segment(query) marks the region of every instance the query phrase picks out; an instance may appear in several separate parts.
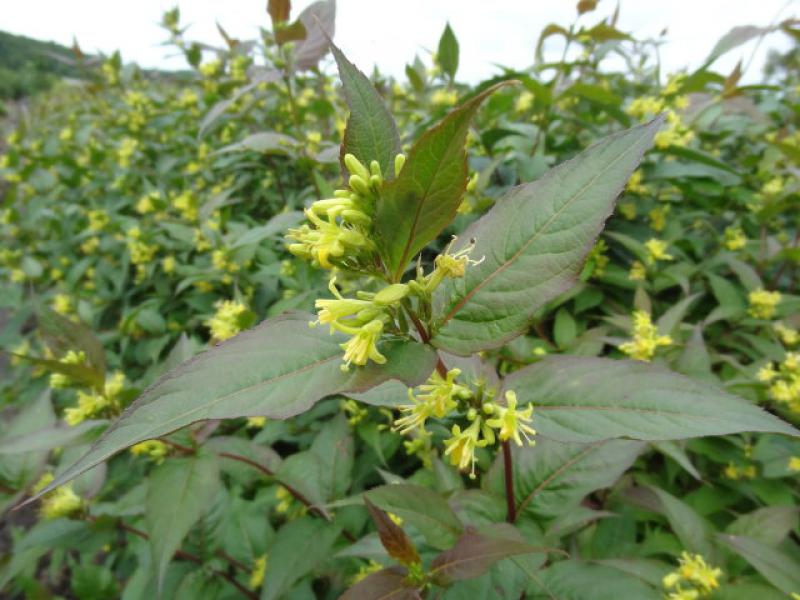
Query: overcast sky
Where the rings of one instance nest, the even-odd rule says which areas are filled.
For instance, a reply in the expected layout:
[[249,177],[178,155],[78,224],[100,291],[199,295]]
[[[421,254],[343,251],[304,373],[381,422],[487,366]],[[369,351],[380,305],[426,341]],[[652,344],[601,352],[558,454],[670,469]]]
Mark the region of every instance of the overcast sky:
[[[476,81],[496,73],[495,63],[522,69],[531,64],[538,33],[551,21],[567,26],[576,15],[574,0],[338,0],[336,40],[350,58],[365,71],[377,63],[382,71],[402,78],[404,64],[434,48],[447,19],[459,38],[461,50],[460,80]],[[122,50],[123,58],[147,67],[184,68],[184,59],[169,55],[169,50],[159,44],[165,37],[158,25],[163,11],[177,4],[181,8],[183,24],[190,24],[189,38],[217,43],[216,20],[232,35],[244,40],[254,37],[258,26],[269,26],[265,0],[0,0],[0,29],[40,39],[70,44],[74,35],[85,52]],[[719,38],[736,25],[767,25],[777,19],[800,16],[800,0],[622,0],[618,27],[637,36],[656,36],[667,27],[667,43],[662,51],[662,63],[668,72],[699,65]],[[788,49],[791,43],[784,33],[769,35],[757,53],[745,81],[756,80],[769,48]],[[749,61],[755,44],[749,43],[724,56],[716,65],[719,71],[728,73],[740,58]],[[616,0],[600,0],[598,10],[581,18],[588,26],[614,11]],[[293,16],[312,0],[294,0]],[[559,42],[554,41],[545,48],[557,53]]]

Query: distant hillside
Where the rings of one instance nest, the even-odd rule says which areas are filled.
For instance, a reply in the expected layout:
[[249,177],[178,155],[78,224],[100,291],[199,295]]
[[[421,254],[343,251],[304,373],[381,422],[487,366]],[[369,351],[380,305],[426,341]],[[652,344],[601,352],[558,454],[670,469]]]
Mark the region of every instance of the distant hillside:
[[0,31],[0,99],[18,99],[49,88],[60,77],[81,77],[81,70],[75,63],[75,55],[70,48],[51,42],[44,42]]

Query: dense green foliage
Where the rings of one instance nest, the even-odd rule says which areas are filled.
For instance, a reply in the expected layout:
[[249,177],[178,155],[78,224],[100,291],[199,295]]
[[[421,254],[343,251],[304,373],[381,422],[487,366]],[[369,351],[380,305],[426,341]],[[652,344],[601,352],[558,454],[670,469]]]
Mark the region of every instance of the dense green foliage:
[[[141,598],[384,598],[735,599],[800,595],[800,353],[799,236],[800,76],[787,59],[769,84],[740,86],[740,72],[716,74],[713,61],[748,39],[780,29],[797,39],[796,24],[730,33],[698,71],[663,75],[653,59],[653,41],[634,40],[609,19],[592,25],[592,2],[579,2],[580,19],[572,27],[548,26],[539,40],[559,36],[567,46],[562,61],[499,74],[475,87],[458,82],[459,42],[448,25],[430,65],[415,58],[404,81],[364,76],[321,32],[333,32],[333,3],[319,2],[292,21],[288,1],[271,0],[272,29],[255,42],[224,38],[223,49],[187,40],[176,11],[165,14],[164,29],[195,71],[185,81],[153,80],[113,56],[91,74],[94,84],[58,86],[32,103],[30,116],[9,132],[0,163],[0,304],[6,315],[0,341],[12,364],[0,387],[0,510],[4,511],[0,588],[12,597]],[[42,502],[9,510],[37,493]]]

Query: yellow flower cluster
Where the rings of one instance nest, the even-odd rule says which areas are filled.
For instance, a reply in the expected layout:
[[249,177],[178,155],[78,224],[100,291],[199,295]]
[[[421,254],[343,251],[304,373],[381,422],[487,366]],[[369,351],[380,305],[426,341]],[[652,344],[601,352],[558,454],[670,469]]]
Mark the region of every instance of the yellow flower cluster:
[[719,579],[722,575],[721,569],[710,566],[701,555],[684,552],[680,555],[678,568],[664,577],[662,582],[664,587],[668,592],[667,600],[694,600],[707,596],[719,587]]
[[770,398],[788,407],[791,412],[800,413],[800,352],[787,352],[782,362],[776,366],[773,362],[768,363],[758,371],[756,376],[759,381],[769,385],[768,391]]
[[773,328],[780,339],[785,346],[793,346],[800,343],[800,332],[796,329],[786,326],[780,322],[775,322]]
[[158,244],[149,244],[142,240],[142,235],[141,230],[137,227],[133,227],[127,231],[127,245],[132,264],[137,265],[146,265],[152,262],[159,249]]
[[73,311],[74,307],[72,299],[68,294],[56,294],[51,301],[51,307],[56,312],[63,315],[67,315]]
[[645,247],[648,253],[647,258],[647,263],[651,265],[656,263],[658,261],[668,261],[673,260],[673,256],[667,253],[668,244],[660,239],[652,238],[645,243]]
[[104,412],[110,411],[115,413],[119,411],[121,407],[120,397],[125,387],[125,377],[123,373],[117,371],[106,381],[103,390],[99,392],[92,390],[88,392],[82,391],[77,391],[78,405],[66,408],[64,418],[68,425],[74,426],[89,418],[99,415]]
[[724,239],[723,244],[728,250],[735,251],[739,250],[745,246],[747,242],[747,239],[742,229],[737,227],[727,227],[724,232]]
[[669,100],[650,96],[645,96],[634,99],[628,106],[627,112],[638,119],[651,118],[660,113],[665,113],[666,117],[665,126],[655,135],[655,145],[660,148],[666,148],[670,146],[687,146],[694,138],[694,133],[689,127],[685,125],[680,116],[672,107],[681,111],[688,106],[688,99],[684,96],[677,96]]
[[725,468],[723,472],[724,476],[728,479],[735,481],[742,479],[754,479],[757,475],[757,470],[755,465],[738,465],[730,461],[729,463]]
[[[333,198],[316,201],[304,212],[311,225],[306,224],[288,231],[287,238],[296,242],[288,244],[287,248],[293,254],[325,269],[332,269],[335,265],[350,266],[358,263],[359,258],[373,250],[374,246],[369,237],[376,201],[383,185],[383,177],[379,163],[373,160],[368,170],[352,153],[344,156],[344,162],[349,174],[349,189],[336,190]],[[404,163],[404,157],[398,154],[394,170],[398,174]]]
[[[69,387],[74,383],[69,376],[58,372],[50,374],[49,385],[52,389],[60,389]],[[60,362],[69,365],[82,365],[87,362],[86,355],[82,350],[78,352],[70,350],[60,359]]]
[[468,387],[456,383],[455,380],[461,373],[460,369],[451,369],[444,378],[436,371],[432,373],[427,382],[419,387],[419,393],[415,394],[412,388],[408,388],[408,396],[411,404],[401,406],[399,411],[407,415],[395,421],[395,426],[401,434],[406,434],[415,428],[424,432],[426,420],[432,417],[442,419],[457,407],[459,400],[466,400],[473,394]]
[[750,292],[748,296],[749,305],[748,312],[753,318],[762,319],[769,319],[773,317],[776,311],[777,306],[781,300],[781,296],[780,292],[774,291],[767,291],[760,288]]
[[223,341],[233,337],[249,326],[252,315],[245,304],[231,300],[217,301],[215,304],[216,311],[213,317],[204,323],[210,330],[213,339],[217,341]]
[[431,95],[431,103],[436,106],[454,106],[458,100],[458,95],[455,90],[445,89],[437,89]]
[[620,350],[635,360],[648,361],[652,360],[658,347],[671,345],[673,343],[672,338],[668,335],[659,335],[657,328],[652,322],[650,314],[642,310],[633,312],[633,339],[620,345]]
[[800,472],[800,456],[793,456],[789,459],[787,467],[789,471],[794,472]]
[[[40,510],[40,513],[43,519],[51,520],[57,518],[73,516],[83,510],[85,506],[85,502],[74,491],[71,483],[60,486],[44,496]],[[54,480],[53,473],[45,473],[34,486],[33,491],[38,492],[42,490]]]
[[136,444],[130,448],[130,452],[135,456],[144,456],[150,459],[156,464],[161,464],[168,452],[168,445],[159,440],[147,440]]
[[650,222],[650,226],[655,232],[662,232],[666,225],[666,218],[670,211],[670,205],[660,205],[650,210],[648,214]]

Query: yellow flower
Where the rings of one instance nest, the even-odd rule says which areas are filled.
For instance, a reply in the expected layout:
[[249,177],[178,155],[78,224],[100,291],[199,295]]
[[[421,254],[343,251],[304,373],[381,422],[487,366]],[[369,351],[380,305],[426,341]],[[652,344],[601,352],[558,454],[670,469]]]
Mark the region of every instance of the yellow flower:
[[92,210],[88,211],[89,227],[90,231],[100,231],[109,223],[110,219],[108,214],[103,210],[97,209],[99,210]]
[[52,309],[59,314],[66,315],[72,312],[73,308],[72,298],[66,294],[56,294],[53,298],[51,305]]
[[791,346],[800,343],[800,332],[796,329],[785,326],[780,322],[776,322],[773,327],[784,345]]
[[745,246],[747,242],[747,239],[742,229],[737,227],[727,227],[724,232],[724,244],[727,249],[733,251],[739,250]]
[[620,350],[635,360],[650,361],[653,357],[658,347],[672,345],[672,338],[668,335],[659,335],[657,328],[652,322],[650,314],[645,311],[635,311],[633,314],[633,339],[620,345]]
[[646,268],[644,264],[639,261],[634,261],[631,266],[628,276],[630,280],[635,281],[642,281],[646,279]]
[[670,205],[664,205],[662,206],[658,206],[654,208],[649,212],[650,226],[654,231],[659,232],[665,228],[666,224],[666,218],[670,210]]
[[637,169],[631,176],[627,184],[627,190],[630,192],[635,193],[640,195],[644,195],[648,193],[647,187],[642,183],[643,179],[643,173],[641,169]]
[[266,417],[262,416],[247,417],[247,425],[246,423],[247,428],[255,428],[253,429],[263,428],[267,421]]
[[452,106],[458,101],[458,94],[454,90],[438,89],[431,94],[431,103],[436,106]]
[[246,322],[249,312],[248,308],[243,303],[229,300],[215,302],[216,311],[215,315],[204,324],[211,330],[212,338],[218,341],[223,341],[235,336],[247,325]]
[[619,209],[620,213],[625,219],[630,220],[634,220],[637,215],[637,208],[635,202],[623,202],[619,204]]
[[645,247],[648,253],[647,260],[646,258],[648,264],[654,264],[658,261],[666,261],[673,260],[673,256],[672,256],[666,252],[668,245],[666,242],[655,238],[652,238],[645,243]]
[[771,179],[766,183],[763,186],[761,191],[765,196],[772,197],[780,195],[784,189],[784,180],[779,176],[778,176]]
[[[81,365],[87,363],[86,354],[82,351],[77,352],[70,350],[60,359],[60,362],[72,365]],[[54,389],[59,389],[69,387],[73,382],[68,376],[58,372],[50,374],[49,386]]]
[[662,583],[665,589],[673,591],[666,597],[670,600],[693,600],[709,594],[719,587],[719,579],[722,574],[721,569],[712,567],[706,563],[705,559],[699,554],[690,554],[684,551],[681,555],[678,568],[664,577]]
[[759,319],[769,319],[775,314],[775,310],[781,299],[781,292],[773,291],[767,291],[760,288],[750,292],[748,296],[749,305],[748,313],[753,317]]
[[383,569],[383,565],[373,560],[369,560],[367,564],[361,566],[358,571],[350,580],[350,585],[352,586],[366,578],[369,575]]
[[97,237],[91,237],[82,243],[80,247],[82,252],[87,255],[94,254],[97,250],[100,244],[100,239]]
[[447,372],[446,378],[442,378],[438,371],[433,372],[426,383],[418,387],[420,393],[414,396],[413,389],[408,389],[408,396],[412,404],[400,406],[399,410],[408,416],[395,420],[395,425],[400,433],[404,434],[416,428],[424,430],[426,420],[431,417],[443,418],[456,408],[459,399],[469,398],[471,394],[470,389],[454,381],[462,372],[458,369],[453,369]]
[[487,420],[487,425],[499,430],[498,437],[502,442],[512,438],[517,445],[522,446],[522,436],[530,446],[536,442],[530,438],[537,432],[529,426],[534,408],[530,403],[525,410],[517,410],[517,397],[513,390],[505,391],[506,407],[491,404],[495,417]]
[[267,567],[268,555],[264,554],[257,558],[254,562],[249,581],[249,585],[251,589],[258,589],[262,584],[265,577],[266,569]]
[[481,420],[478,416],[469,427],[462,432],[459,425],[453,425],[451,432],[451,437],[445,441],[445,456],[449,456],[451,464],[463,471],[470,467],[470,478],[475,479],[475,449],[486,445],[486,441],[479,441]]
[[165,273],[170,274],[174,272],[176,267],[176,260],[174,256],[167,256],[162,259],[162,267]]
[[82,498],[75,493],[71,483],[60,486],[46,495],[43,500],[40,509],[40,513],[43,519],[49,520],[64,517],[69,517],[83,510],[85,504]]
[[130,448],[130,452],[135,456],[146,456],[156,464],[161,464],[168,452],[169,448],[165,443],[159,440],[149,440],[136,444]]
[[775,369],[773,363],[768,363],[758,371],[756,377],[758,381],[765,383],[769,382],[779,375]]
[[790,471],[795,472],[800,472],[800,456],[792,456],[789,460],[787,467]]
[[383,329],[383,322],[376,319],[362,326],[355,331],[352,338],[347,342],[340,345],[345,351],[343,367],[345,371],[351,363],[360,366],[366,365],[369,359],[378,364],[385,364],[386,358],[378,351],[376,343],[380,340]]
[[533,93],[527,90],[521,93],[517,98],[514,105],[514,111],[517,113],[523,113],[529,110],[533,105],[535,97]]

